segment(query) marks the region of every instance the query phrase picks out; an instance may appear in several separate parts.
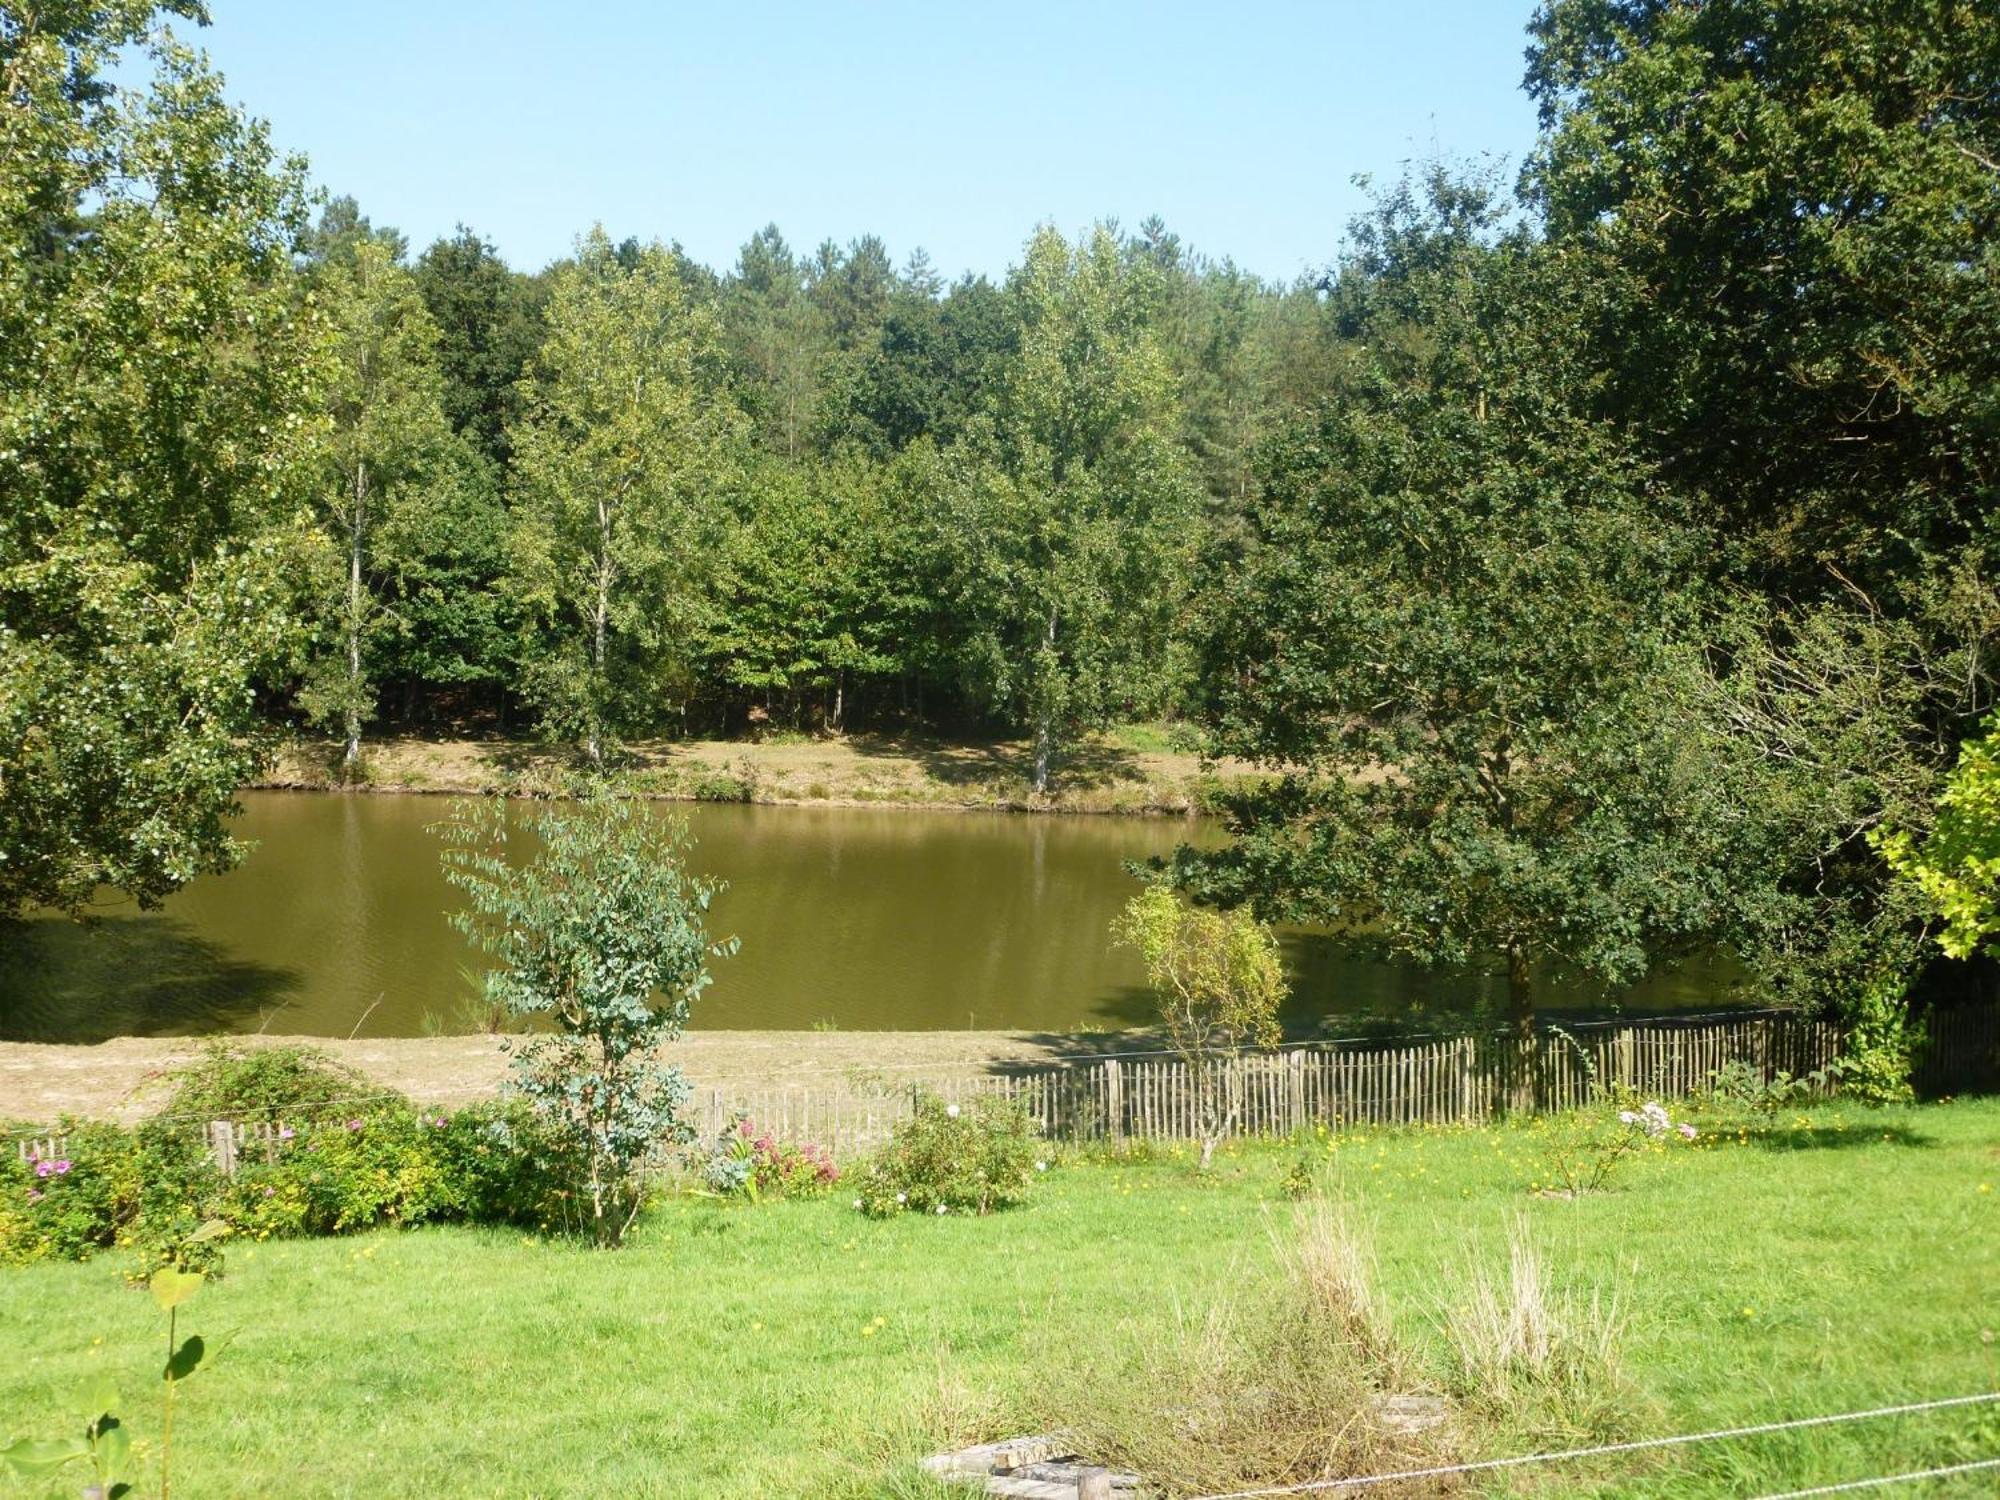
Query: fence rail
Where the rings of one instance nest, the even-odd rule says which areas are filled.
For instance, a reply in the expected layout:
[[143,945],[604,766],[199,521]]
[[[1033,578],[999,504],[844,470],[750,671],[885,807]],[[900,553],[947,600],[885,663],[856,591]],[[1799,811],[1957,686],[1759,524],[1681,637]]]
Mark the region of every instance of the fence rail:
[[[1838,1053],[1839,1032],[1830,1025],[1778,1013],[1694,1022],[1666,1020],[1540,1033],[1526,1048],[1514,1035],[1464,1036],[1401,1047],[1348,1043],[1215,1058],[1206,1062],[1235,1134],[1282,1134],[1314,1126],[1479,1123],[1509,1111],[1566,1109],[1587,1102],[1592,1085],[1625,1086],[1661,1098],[1685,1097],[1730,1063],[1744,1063],[1767,1081],[1782,1071],[1798,1078],[1827,1067]],[[947,1078],[894,1089],[818,1088],[704,1089],[696,1099],[697,1128],[711,1135],[739,1113],[779,1138],[815,1140],[840,1154],[880,1145],[924,1089],[956,1102],[994,1093],[1018,1101],[1050,1139],[1173,1142],[1199,1138],[1200,1082],[1188,1063],[1177,1058],[1110,1059]]]
[[[1782,1072],[1801,1079],[1832,1064],[1841,1046],[1838,1028],[1781,1012],[1612,1023],[1541,1032],[1527,1045],[1511,1034],[1455,1037],[1399,1046],[1349,1042],[1212,1058],[1205,1062],[1226,1106],[1231,1134],[1275,1135],[1320,1125],[1477,1124],[1511,1111],[1565,1109],[1587,1102],[1592,1086],[1622,1086],[1659,1099],[1686,1097],[1733,1064],[1768,1082]],[[711,1137],[740,1115],[779,1138],[814,1141],[845,1157],[882,1145],[924,1089],[955,1102],[993,1093],[1018,1101],[1050,1139],[1122,1142],[1196,1140],[1200,1134],[1198,1078],[1183,1059],[1157,1056],[1093,1058],[1038,1067],[999,1065],[997,1071],[908,1084],[839,1082],[817,1087],[702,1088],[691,1101],[691,1124]],[[2000,1007],[1957,1010],[1935,1016],[1914,1077],[1919,1091],[1933,1095],[2000,1085]],[[225,1172],[279,1150],[280,1126],[199,1121],[212,1154]],[[60,1157],[63,1138],[52,1133],[17,1145],[22,1156]]]

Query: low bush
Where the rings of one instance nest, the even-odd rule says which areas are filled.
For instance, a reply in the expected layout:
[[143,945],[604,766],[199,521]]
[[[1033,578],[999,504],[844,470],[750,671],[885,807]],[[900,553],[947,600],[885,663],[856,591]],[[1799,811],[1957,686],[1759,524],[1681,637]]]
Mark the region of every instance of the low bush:
[[871,1217],[886,1217],[900,1212],[985,1214],[1024,1202],[1039,1171],[1048,1165],[1035,1126],[1016,1102],[996,1095],[982,1095],[963,1107],[931,1094],[919,1095],[913,1116],[897,1126],[890,1144],[862,1169],[856,1206]]
[[753,1202],[765,1197],[807,1197],[825,1194],[839,1181],[840,1173],[829,1152],[818,1146],[776,1140],[768,1131],[759,1131],[747,1117],[737,1116],[702,1153],[700,1174],[707,1187],[724,1196],[746,1198]]
[[248,1048],[217,1040],[204,1048],[196,1060],[172,1074],[173,1088],[159,1113],[159,1118],[200,1122],[225,1119],[247,1124],[297,1124],[337,1109],[347,1110],[349,1116],[363,1116],[376,1109],[408,1108],[410,1101],[334,1060],[318,1048],[295,1045]]
[[218,1269],[219,1245],[196,1231],[218,1219],[235,1234],[259,1239],[346,1233],[383,1225],[454,1221],[567,1228],[575,1217],[569,1193],[581,1169],[530,1107],[520,1100],[483,1103],[452,1112],[420,1112],[412,1104],[377,1101],[364,1112],[282,1124],[241,1144],[234,1177],[225,1176],[215,1163],[202,1123],[164,1114],[135,1128],[65,1120],[59,1128],[60,1150],[25,1159],[12,1152],[0,1161],[0,1264],[81,1258],[114,1245],[136,1251],[138,1277],[164,1267],[189,1271]]
[[120,1226],[135,1216],[140,1189],[128,1133],[117,1126],[65,1119],[58,1128],[59,1148],[19,1155],[9,1139],[5,1156],[0,1158],[0,1263],[19,1264],[46,1259],[80,1259],[115,1242]]
[[1509,1238],[1507,1271],[1501,1275],[1476,1262],[1460,1280],[1467,1289],[1461,1301],[1442,1310],[1441,1321],[1447,1348],[1447,1383],[1457,1401],[1474,1415],[1518,1435],[1551,1444],[1595,1441],[1615,1436],[1629,1426],[1635,1398],[1617,1353],[1623,1326],[1616,1304],[1555,1290],[1524,1224],[1517,1221]]
[[1289,1234],[1275,1235],[1276,1267],[1200,1313],[1186,1314],[1171,1337],[1146,1343],[1114,1366],[1051,1373],[1051,1387],[1078,1449],[1099,1461],[1165,1479],[1164,1494],[1196,1495],[1283,1484],[1303,1484],[1453,1461],[1461,1456],[1461,1433],[1424,1378],[1419,1353],[1398,1338],[1381,1292],[1369,1240],[1349,1213],[1323,1200],[1296,1207]]

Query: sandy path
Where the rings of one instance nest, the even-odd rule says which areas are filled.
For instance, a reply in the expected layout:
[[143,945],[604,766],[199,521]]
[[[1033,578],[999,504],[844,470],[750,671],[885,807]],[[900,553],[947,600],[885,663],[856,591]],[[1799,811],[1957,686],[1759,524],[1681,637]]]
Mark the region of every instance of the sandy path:
[[[788,1085],[866,1089],[987,1070],[998,1064],[1032,1062],[1148,1045],[1130,1034],[1060,1037],[1036,1033],[978,1032],[905,1032],[715,1031],[689,1034],[669,1054],[697,1085],[740,1089]],[[199,1038],[120,1038],[90,1046],[0,1043],[0,1118],[45,1123],[64,1113],[131,1121],[158,1107],[164,1075],[203,1045]],[[493,1093],[507,1066],[498,1039],[490,1036],[345,1040],[276,1036],[239,1039],[252,1044],[296,1042],[319,1047],[378,1082],[430,1103],[454,1105]]]

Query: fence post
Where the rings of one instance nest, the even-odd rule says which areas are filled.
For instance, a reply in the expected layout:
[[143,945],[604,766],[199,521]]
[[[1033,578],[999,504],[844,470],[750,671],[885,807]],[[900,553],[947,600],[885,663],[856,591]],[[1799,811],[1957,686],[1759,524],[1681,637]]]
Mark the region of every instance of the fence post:
[[1122,1141],[1125,1134],[1125,1126],[1121,1072],[1117,1058],[1107,1058],[1104,1065],[1107,1130],[1114,1143]]
[[211,1150],[218,1170],[227,1178],[234,1178],[236,1171],[236,1144],[234,1128],[230,1122],[223,1120],[211,1121],[208,1128]]

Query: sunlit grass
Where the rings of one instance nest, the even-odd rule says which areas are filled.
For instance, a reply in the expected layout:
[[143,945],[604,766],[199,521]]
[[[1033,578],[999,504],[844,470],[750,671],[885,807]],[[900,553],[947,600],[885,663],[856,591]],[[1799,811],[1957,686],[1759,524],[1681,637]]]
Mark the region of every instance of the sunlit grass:
[[[1226,1150],[1207,1180],[1182,1159],[1068,1161],[1027,1209],[985,1220],[861,1220],[844,1198],[739,1209],[680,1199],[650,1215],[630,1250],[606,1255],[518,1234],[452,1228],[235,1249],[227,1277],[191,1305],[188,1327],[237,1339],[183,1395],[176,1418],[176,1492],[205,1497],[287,1495],[916,1495],[903,1465],[935,1445],[1059,1420],[1046,1395],[1082,1350],[1114,1354],[1272,1264],[1272,1225],[1290,1223],[1278,1186],[1303,1152],[1324,1160],[1318,1176],[1370,1226],[1386,1302],[1405,1337],[1442,1353],[1439,1321],[1465,1287],[1468,1262],[1503,1266],[1509,1225],[1523,1217],[1558,1288],[1617,1295],[1627,1364],[1649,1432],[1710,1428],[2000,1387],[2000,1100],[1881,1112],[1827,1107],[1639,1161],[1614,1191],[1570,1202],[1531,1196],[1542,1127],[1347,1135]],[[55,1430],[78,1377],[101,1364],[117,1371],[139,1436],[151,1434],[160,1340],[149,1300],[123,1288],[117,1257],[0,1274],[0,1436]],[[1569,1476],[1592,1493],[1722,1497],[2000,1454],[2000,1414],[1989,1409],[1723,1445]]]

